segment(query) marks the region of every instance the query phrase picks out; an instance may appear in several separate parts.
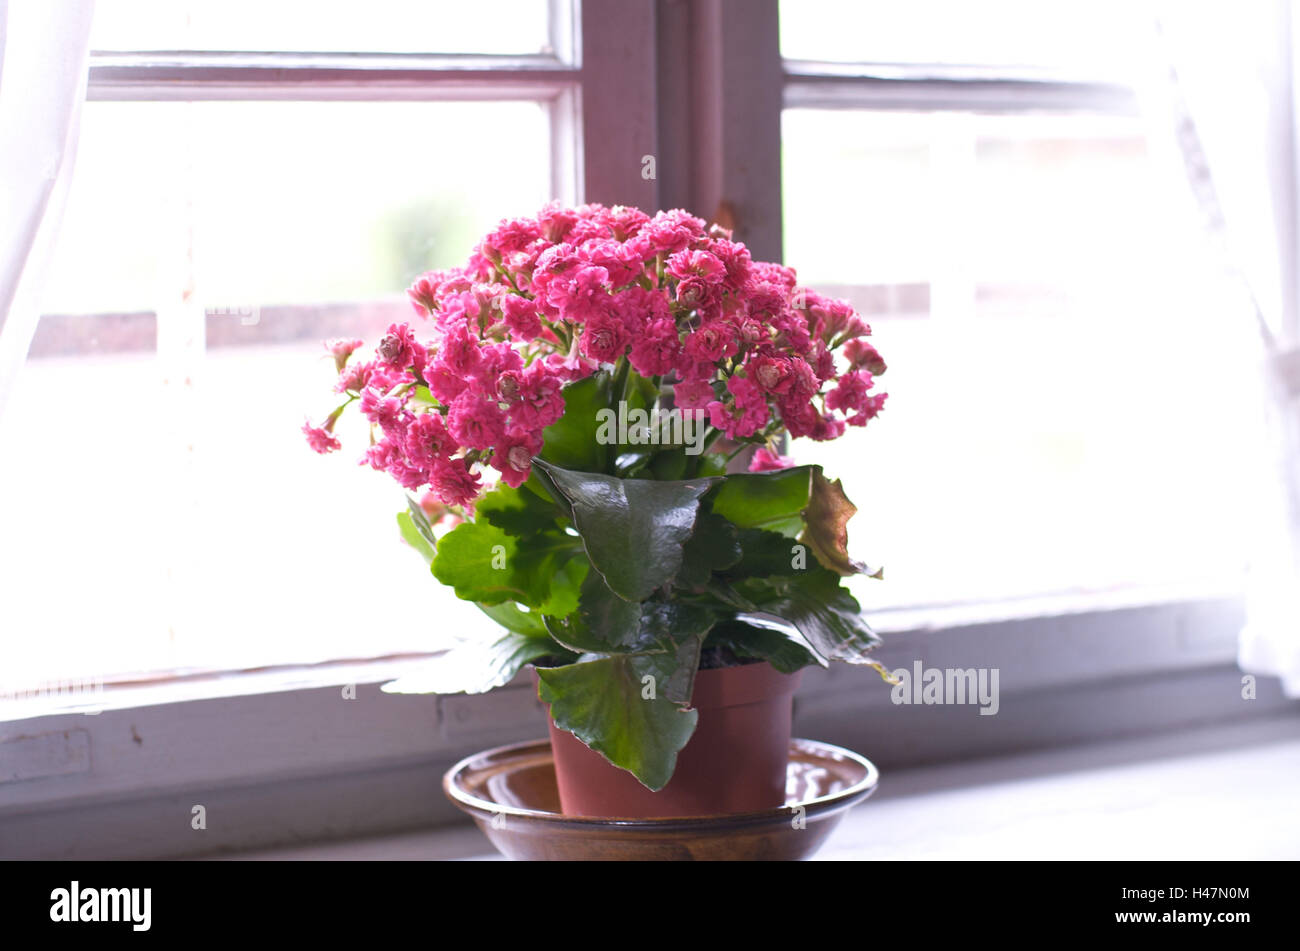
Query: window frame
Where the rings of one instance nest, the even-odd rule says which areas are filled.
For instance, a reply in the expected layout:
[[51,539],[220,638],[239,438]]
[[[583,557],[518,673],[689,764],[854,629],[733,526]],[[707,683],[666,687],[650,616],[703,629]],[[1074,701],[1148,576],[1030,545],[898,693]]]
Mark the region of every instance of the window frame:
[[[554,55],[505,57],[357,54],[93,53],[88,99],[464,99],[545,97],[553,121],[552,182],[561,200],[685,209],[730,223],[760,259],[781,259],[780,122],[784,107],[1041,110],[1132,109],[1132,92],[1104,81],[1044,74],[995,77],[984,71],[783,61],[779,53],[778,0],[601,0],[601,4],[550,0]],[[88,709],[38,698],[0,722],[0,748],[30,759],[36,776],[7,783],[0,768],[0,856],[137,857],[200,854],[407,828],[457,818],[436,790],[442,769],[481,746],[536,736],[542,714],[527,675],[486,697],[393,697],[379,685],[426,662],[434,654],[235,672],[107,688]],[[1277,695],[1244,708],[1225,692],[1196,703],[1179,685],[1229,685],[1239,679],[1234,656],[1242,602],[1231,592],[1177,591],[1111,597],[1056,598],[967,609],[871,615],[887,638],[879,659],[888,666],[977,664],[980,658],[1009,658],[1016,678],[1002,692],[1019,703],[1009,731],[971,728],[967,710],[935,708],[875,757],[888,766],[1111,736],[1135,726],[1089,712],[1120,708],[1141,711],[1144,691],[1167,688],[1164,708],[1141,713],[1145,729],[1297,708]],[[890,706],[871,670],[811,670],[796,700],[799,730],[813,725],[831,741],[880,745],[869,724]],[[195,803],[209,807],[208,831],[194,831],[188,819]],[[643,156],[656,157],[654,177],[643,177]],[[356,815],[359,796],[369,804],[365,816]]]

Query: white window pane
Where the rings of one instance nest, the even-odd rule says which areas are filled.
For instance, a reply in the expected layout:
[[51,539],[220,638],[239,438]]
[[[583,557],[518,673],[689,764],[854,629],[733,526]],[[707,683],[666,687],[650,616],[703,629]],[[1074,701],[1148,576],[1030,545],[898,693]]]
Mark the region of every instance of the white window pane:
[[533,54],[547,50],[547,3],[540,0],[496,0],[488,15],[481,5],[455,0],[368,0],[363,4],[345,0],[97,0],[90,47],[96,50],[208,50],[241,51]]
[[855,537],[865,556],[885,563],[887,582],[861,588],[869,605],[919,605],[1192,583],[1217,591],[1239,585],[1243,561],[1240,460],[1248,457],[1236,419],[1248,418],[1251,388],[1242,384],[1252,327],[1224,318],[1228,288],[1198,239],[1198,222],[1178,200],[1177,181],[1154,167],[1136,121],[1047,116],[1016,117],[791,110],[784,117],[785,256],[807,284],[853,298],[875,329],[875,342],[891,367],[880,383],[891,395],[886,411],[866,431],[829,444],[796,443],[794,455],[841,475],[860,510]]
[[43,303],[45,313],[80,313],[153,308],[176,297],[188,281],[207,307],[360,299],[401,290],[417,269],[460,262],[479,233],[507,214],[531,207],[549,192],[549,134],[545,112],[538,103],[354,102],[91,102],[85,106],[75,181]]
[[[532,212],[549,199],[549,133],[543,108],[533,103],[94,103],[87,104],[75,180],[31,355],[0,423],[0,458],[11,461],[0,503],[0,593],[6,636],[0,640],[0,685],[70,677],[303,662],[435,649],[458,623],[483,623],[475,607],[456,600],[399,539],[393,515],[404,506],[403,493],[387,477],[355,465],[366,438],[356,432],[346,451],[322,459],[308,449],[299,430],[306,415],[317,421],[332,408],[332,365],[319,344],[323,337],[360,336],[374,343],[391,320],[411,317],[403,290],[422,269],[464,262],[474,240],[504,216]],[[396,596],[412,604],[396,614],[382,607]]]
[[782,0],[780,7],[780,38],[782,54],[785,58],[843,62],[1039,67],[1109,71],[1124,67],[1152,29],[1146,4],[1119,0],[979,0]]

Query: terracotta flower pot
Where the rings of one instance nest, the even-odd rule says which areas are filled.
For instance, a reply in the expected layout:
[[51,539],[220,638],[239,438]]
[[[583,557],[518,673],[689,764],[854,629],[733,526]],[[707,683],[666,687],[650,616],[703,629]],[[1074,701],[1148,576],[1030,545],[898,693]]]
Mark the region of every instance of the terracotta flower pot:
[[679,755],[673,777],[660,792],[651,792],[630,773],[613,765],[570,733],[557,728],[547,713],[561,808],[566,816],[653,818],[717,815],[765,810],[784,805],[787,763],[791,739],[792,699],[801,674],[781,674],[765,662],[698,672],[692,700],[699,713],[697,729]]

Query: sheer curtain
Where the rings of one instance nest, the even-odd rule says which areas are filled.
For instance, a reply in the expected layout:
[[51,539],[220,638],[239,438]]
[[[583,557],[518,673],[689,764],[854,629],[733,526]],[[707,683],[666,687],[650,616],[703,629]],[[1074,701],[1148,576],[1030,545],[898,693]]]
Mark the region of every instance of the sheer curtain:
[[1170,69],[1167,101],[1186,169],[1206,222],[1228,256],[1242,286],[1241,312],[1224,316],[1256,323],[1260,339],[1261,457],[1256,461],[1254,539],[1247,596],[1247,624],[1240,639],[1239,662],[1245,671],[1280,677],[1287,694],[1300,697],[1300,296],[1298,284],[1296,94],[1295,36],[1299,22],[1289,0],[1231,3],[1219,0],[1167,3],[1159,9],[1160,32]]
[[0,0],[0,209],[4,209],[0,221],[0,413],[24,361],[39,315],[39,294],[44,267],[58,229],[74,163],[81,106],[85,95],[89,36],[94,0]]

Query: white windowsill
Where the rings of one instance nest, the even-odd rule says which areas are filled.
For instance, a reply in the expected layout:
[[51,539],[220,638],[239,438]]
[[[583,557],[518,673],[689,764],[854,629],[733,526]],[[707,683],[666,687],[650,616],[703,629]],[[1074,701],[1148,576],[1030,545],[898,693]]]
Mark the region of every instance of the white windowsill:
[[[1294,809],[1294,790],[1300,783],[1300,716],[1245,724],[934,767],[885,773],[877,795],[851,811],[815,858],[821,860],[936,859],[951,860],[1225,860],[1300,860],[1300,814]],[[467,821],[435,829],[287,849],[252,851],[227,858],[258,860],[501,860],[481,833]]]
[[[220,853],[425,827],[459,818],[437,789],[442,772],[459,758],[484,748],[543,736],[545,715],[525,673],[505,688],[482,696],[398,696],[381,693],[380,685],[428,660],[407,658],[354,664],[335,664],[109,689],[95,715],[34,709],[0,718],[0,857],[133,858]],[[808,670],[795,700],[796,733],[861,750],[890,769],[1246,720],[1300,709],[1264,678],[1256,700],[1243,700],[1235,657],[1240,601],[1203,596],[1134,605],[1041,605],[1025,617],[889,629],[875,656],[886,667],[991,667],[1000,669],[1000,714],[981,717],[973,706],[898,706],[873,670],[843,666]],[[196,803],[218,818],[204,833],[191,831],[188,815]]]
[[[285,665],[252,670],[215,671],[121,684],[108,684],[92,695],[9,698],[0,695],[0,722],[69,714],[90,714],[193,701],[362,684],[375,685],[405,676],[440,655],[437,651],[421,656],[386,657],[303,665]],[[882,662],[890,662],[890,636],[925,634],[1014,622],[1082,617],[1108,611],[1170,605],[1213,598],[1230,599],[1236,594],[1231,588],[1208,590],[1203,586],[1142,587],[1082,593],[1065,593],[973,604],[963,603],[864,612],[875,630],[885,637]],[[1211,645],[1221,657],[1231,656],[1236,631],[1215,632]],[[1048,675],[1053,683],[1081,672],[1064,665]],[[492,622],[483,618],[483,633],[487,636]]]

